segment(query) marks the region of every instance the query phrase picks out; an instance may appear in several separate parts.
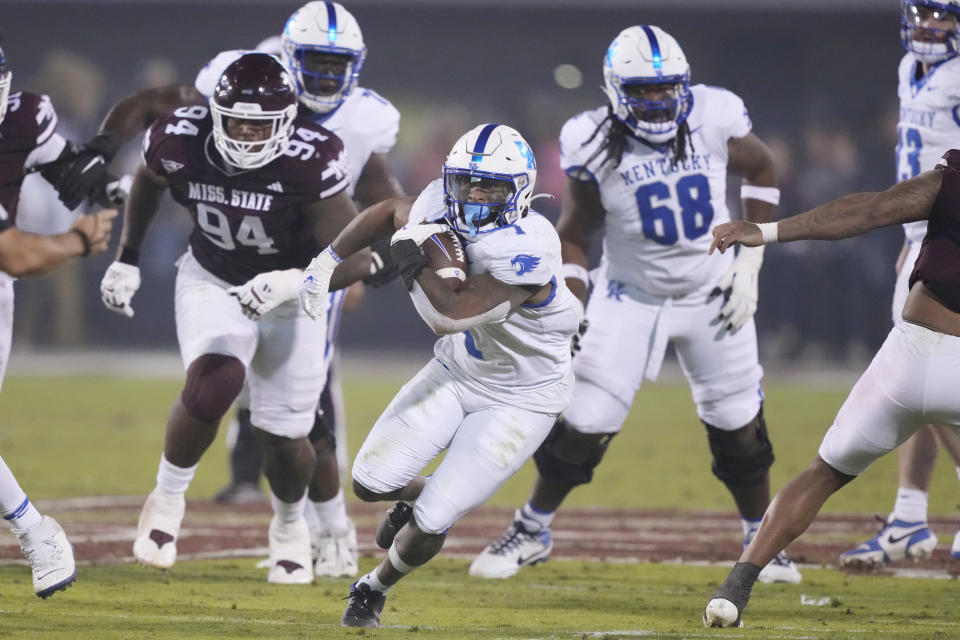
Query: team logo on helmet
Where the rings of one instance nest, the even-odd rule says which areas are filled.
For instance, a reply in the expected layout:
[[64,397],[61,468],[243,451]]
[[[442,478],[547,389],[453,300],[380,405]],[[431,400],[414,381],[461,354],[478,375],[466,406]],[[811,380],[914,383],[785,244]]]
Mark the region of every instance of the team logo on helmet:
[[498,124],[479,125],[461,137],[455,144],[443,166],[443,180],[447,222],[459,233],[473,239],[483,234],[514,224],[528,211],[536,178],[536,164],[530,147],[520,134],[511,127]]

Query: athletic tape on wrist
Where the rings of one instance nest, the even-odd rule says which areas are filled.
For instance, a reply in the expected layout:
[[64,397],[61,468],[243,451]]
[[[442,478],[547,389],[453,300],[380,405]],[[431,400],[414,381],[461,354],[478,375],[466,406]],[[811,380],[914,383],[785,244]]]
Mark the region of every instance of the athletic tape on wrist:
[[755,199],[775,205],[779,205],[780,195],[780,190],[775,187],[764,187],[746,184],[741,186],[740,193],[742,199]]
[[756,223],[761,233],[763,244],[770,244],[778,242],[778,222],[771,222],[769,223]]
[[577,279],[583,281],[585,285],[589,286],[589,271],[584,267],[578,264],[572,263],[564,263],[562,266],[562,274],[565,279],[568,278]]

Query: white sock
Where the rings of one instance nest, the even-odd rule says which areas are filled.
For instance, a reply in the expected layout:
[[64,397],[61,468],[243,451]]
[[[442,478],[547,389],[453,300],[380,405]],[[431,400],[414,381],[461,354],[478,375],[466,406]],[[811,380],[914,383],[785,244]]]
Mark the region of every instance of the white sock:
[[374,568],[374,570],[358,579],[356,584],[367,584],[372,590],[385,593],[391,588],[381,582],[377,574],[379,568]]
[[759,528],[762,518],[754,519],[741,517],[741,522],[744,538],[750,537]]
[[350,520],[347,514],[345,504],[344,494],[341,488],[334,498],[327,501],[319,502],[309,501],[307,511],[312,511],[316,517],[318,524],[318,529],[323,530],[344,530],[349,528],[350,524]]
[[21,530],[28,529],[40,523],[42,519],[41,515],[27,497],[4,460],[0,456],[0,515],[11,524],[13,528]]
[[287,503],[276,497],[271,490],[270,497],[270,501],[274,512],[282,522],[287,523],[295,522],[304,515],[304,507],[306,499],[306,491],[302,498],[296,502],[292,503]]
[[893,513],[895,518],[907,522],[927,522],[928,492],[916,489],[910,489],[899,486]]
[[521,521],[528,532],[535,533],[545,529],[549,529],[553,520],[555,515],[555,511],[545,512],[538,510],[528,502],[515,513],[515,519]]
[[196,464],[187,468],[179,467],[171,463],[162,454],[157,475],[157,487],[167,494],[176,495],[181,495],[185,493],[189,486],[195,474],[198,465]]
[[955,467],[956,472],[958,476],[958,479],[960,479],[960,466],[956,466],[958,467]]

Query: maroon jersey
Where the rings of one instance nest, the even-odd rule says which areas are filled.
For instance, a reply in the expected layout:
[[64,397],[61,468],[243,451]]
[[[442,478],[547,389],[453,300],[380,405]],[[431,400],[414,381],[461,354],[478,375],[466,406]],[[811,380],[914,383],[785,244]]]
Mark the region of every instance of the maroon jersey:
[[29,158],[31,165],[52,161],[59,155],[63,147],[62,143],[56,144],[49,154],[36,154],[31,158],[31,154],[39,147],[53,142],[57,123],[57,116],[50,100],[46,95],[18,92],[9,96],[7,112],[0,125],[0,232],[14,225],[24,172]]
[[939,300],[955,313],[960,313],[960,150],[950,150],[943,156],[948,165],[943,171],[941,187],[930,213],[927,230],[909,282],[911,287],[918,280],[923,282]]
[[340,138],[321,126],[300,117],[294,121],[295,132],[283,155],[259,169],[238,170],[226,164],[216,149],[212,135],[212,122],[206,106],[190,106],[181,108],[155,122],[144,139],[144,161],[151,170],[168,180],[173,198],[187,209],[196,224],[189,240],[193,255],[202,266],[216,276],[233,285],[242,284],[260,273],[291,268],[304,268],[321,249],[314,237],[312,225],[302,211],[302,205],[330,197],[345,189],[349,181],[346,156]]

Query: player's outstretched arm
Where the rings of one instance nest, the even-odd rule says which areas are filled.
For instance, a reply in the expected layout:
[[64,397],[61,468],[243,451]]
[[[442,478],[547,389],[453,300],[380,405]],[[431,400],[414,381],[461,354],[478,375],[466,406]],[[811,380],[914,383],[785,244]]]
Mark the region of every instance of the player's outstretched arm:
[[98,135],[106,135],[115,139],[118,147],[131,140],[149,127],[157,118],[172,111],[181,106],[206,103],[205,98],[190,84],[176,84],[162,87],[140,90],[118,101],[108,112],[101,124]]
[[596,183],[577,180],[567,177],[565,181],[561,212],[557,224],[557,232],[560,238],[564,277],[568,288],[582,303],[586,303],[589,288],[588,265],[588,254],[592,236],[603,226],[605,213]]
[[835,240],[855,236],[880,227],[927,219],[940,189],[942,174],[938,168],[893,186],[882,192],[868,192],[847,195],[800,214],[772,223],[762,228],[755,224],[741,221],[727,222],[714,228],[710,254],[715,248],[723,252],[735,244],[749,246],[806,239]]
[[53,270],[74,257],[97,255],[108,249],[113,218],[117,217],[117,211],[113,209],[99,211],[93,214],[80,216],[67,233],[53,235],[43,235],[24,232],[14,227],[10,227],[0,233],[0,270],[18,278],[42,275]]

